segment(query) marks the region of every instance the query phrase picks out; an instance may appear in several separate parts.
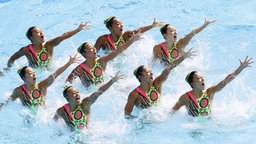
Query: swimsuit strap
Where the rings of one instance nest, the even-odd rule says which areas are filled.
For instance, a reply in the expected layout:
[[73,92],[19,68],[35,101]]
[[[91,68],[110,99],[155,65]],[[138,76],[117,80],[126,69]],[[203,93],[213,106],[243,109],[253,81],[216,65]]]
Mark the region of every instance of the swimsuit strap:
[[110,37],[110,34],[108,34],[107,37],[107,39],[110,44],[115,51],[116,49],[116,48],[113,42]]
[[[162,49],[168,58],[170,58],[170,56],[164,44],[164,42],[163,42],[161,43],[160,44],[160,45]],[[174,44],[173,48],[176,49],[177,49],[177,42],[178,41],[174,42]]]
[[30,51],[36,59],[38,62],[38,57],[35,51],[32,46],[32,44],[31,44],[29,45],[28,46]]
[[190,92],[187,92],[188,96],[190,97],[197,107],[198,108],[199,107],[197,102],[195,98],[192,93],[192,91],[188,91]]
[[64,110],[68,115],[71,119],[73,122],[74,119],[70,112],[68,108],[68,104],[66,104],[62,107],[64,107]]
[[21,87],[26,94],[31,100],[32,98],[28,90],[26,88],[24,83],[22,86],[21,84]]
[[173,48],[174,47],[176,50],[177,48],[177,40],[176,42],[175,40]]
[[89,69],[83,65],[83,64],[82,62],[79,66],[85,71],[92,77],[94,77],[90,70],[91,69]]
[[169,60],[170,57],[166,48],[164,44],[164,42],[160,43],[160,45],[162,49],[168,58]]
[[113,44],[117,47],[120,45],[118,44],[122,42],[125,43],[123,36],[124,35],[121,35],[117,42],[116,42]]
[[141,95],[149,102],[150,102],[150,100],[146,94],[145,94],[138,86],[135,90]]

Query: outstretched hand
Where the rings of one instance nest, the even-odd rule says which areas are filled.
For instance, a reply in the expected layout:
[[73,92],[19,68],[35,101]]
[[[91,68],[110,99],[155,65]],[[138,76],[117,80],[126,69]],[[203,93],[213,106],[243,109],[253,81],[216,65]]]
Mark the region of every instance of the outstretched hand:
[[188,51],[183,53],[183,57],[184,59],[188,58],[193,59],[192,56],[196,56],[196,54],[194,54],[198,51],[193,51],[192,52],[193,48],[190,48]]
[[123,79],[123,75],[119,74],[121,72],[119,71],[114,75],[116,76],[111,76],[112,79],[111,79],[113,83],[117,82],[119,79]]
[[82,21],[79,26],[78,29],[79,31],[83,30],[90,29],[89,27],[91,26],[87,24],[89,23],[88,20],[85,24],[84,21]]
[[140,32],[142,31],[138,31],[137,33],[132,33],[131,38],[130,36],[130,40],[135,41],[136,41],[142,38],[141,36],[144,34]]
[[252,60],[252,58],[248,58],[248,56],[246,56],[245,60],[242,62],[239,58],[240,64],[240,68],[245,69],[243,68],[250,67],[252,66],[250,64],[254,63]]
[[71,64],[75,63],[79,63],[80,60],[78,59],[82,56],[78,56],[78,53],[76,53],[75,56],[72,57],[71,55],[68,63]]
[[205,18],[204,26],[205,25],[207,25],[216,21],[217,20],[209,20]]
[[155,16],[154,19],[152,26],[155,27],[160,27],[164,24],[161,22],[157,22]]

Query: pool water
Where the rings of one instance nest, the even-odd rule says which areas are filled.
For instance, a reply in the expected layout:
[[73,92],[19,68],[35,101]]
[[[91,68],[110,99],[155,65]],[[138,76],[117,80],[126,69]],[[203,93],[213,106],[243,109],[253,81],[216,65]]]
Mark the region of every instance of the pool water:
[[[190,90],[190,86],[183,80],[186,74],[193,70],[200,71],[206,82],[207,88],[219,82],[239,66],[239,59],[243,60],[247,55],[256,59],[256,36],[256,2],[252,0],[214,1],[208,0],[204,1],[194,0],[173,1],[159,0],[142,1],[138,0],[107,1],[99,0],[76,0],[72,1],[66,0],[40,0],[36,1],[30,0],[0,0],[0,68],[4,68],[10,56],[20,48],[31,43],[25,36],[27,29],[32,26],[37,26],[43,30],[46,40],[56,37],[67,31],[77,28],[81,21],[89,21],[91,26],[90,30],[81,32],[71,38],[64,41],[54,49],[53,62],[50,70],[42,71],[36,69],[37,81],[43,80],[61,66],[68,61],[68,55],[74,55],[78,46],[86,41],[94,44],[98,36],[109,33],[103,22],[107,17],[114,15],[122,20],[124,26],[124,30],[135,29],[152,23],[155,16],[158,21],[172,24],[177,30],[179,39],[204,23],[204,18],[217,20],[193,38],[185,50],[193,47],[197,52],[197,56],[186,60],[171,72],[167,80],[163,85],[163,97],[160,105],[146,110],[139,110],[135,108],[132,114],[138,116],[138,119],[129,120],[125,119],[123,114],[128,95],[139,83],[132,73],[134,69],[140,65],[147,65],[152,69],[155,77],[161,73],[163,67],[159,65],[151,65],[152,47],[164,40],[157,27],[143,34],[143,39],[136,42],[122,54],[108,64],[105,75],[105,81],[109,80],[111,75],[119,71],[126,77],[114,85],[100,97],[91,109],[91,118],[89,128],[79,133],[71,132],[63,123],[53,121],[53,116],[57,108],[67,103],[62,94],[64,82],[67,76],[77,64],[72,65],[61,75],[55,81],[48,89],[46,103],[47,107],[39,109],[36,114],[31,113],[19,100],[9,103],[0,110],[0,143],[17,143],[21,144],[34,143],[77,143],[100,144],[128,144],[132,143],[141,144],[159,143],[163,144],[180,143],[240,143],[256,143],[255,137],[256,119],[256,86],[255,82],[256,74],[255,64],[245,70],[220,92],[216,94],[213,104],[211,119],[188,117],[184,107],[175,115],[169,115],[169,110],[183,93]],[[0,101],[6,100],[15,88],[23,83],[16,72],[21,67],[27,64],[27,58],[23,57],[16,61],[13,67],[0,78],[2,84]],[[77,87],[84,98],[99,87],[92,87],[85,90],[78,79],[72,84]]]

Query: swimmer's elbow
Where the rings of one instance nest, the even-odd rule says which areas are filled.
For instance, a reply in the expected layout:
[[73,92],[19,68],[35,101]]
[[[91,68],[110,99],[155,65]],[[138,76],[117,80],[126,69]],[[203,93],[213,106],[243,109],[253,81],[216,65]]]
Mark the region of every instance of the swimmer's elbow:
[[10,67],[8,68],[12,67],[12,66],[14,62],[15,61],[11,58],[10,58],[7,63],[7,67]]

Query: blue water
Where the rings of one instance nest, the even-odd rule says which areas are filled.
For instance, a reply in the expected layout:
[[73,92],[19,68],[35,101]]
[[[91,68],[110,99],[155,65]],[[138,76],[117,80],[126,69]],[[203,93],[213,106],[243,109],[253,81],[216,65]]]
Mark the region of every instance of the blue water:
[[[129,92],[140,84],[131,73],[139,65],[149,65],[153,70],[155,78],[164,69],[160,66],[151,65],[150,61],[154,45],[163,41],[159,28],[152,29],[144,34],[143,39],[135,43],[120,56],[108,64],[105,76],[106,81],[110,79],[110,74],[114,74],[119,70],[125,75],[125,79],[112,86],[107,92],[103,94],[91,108],[91,117],[90,128],[79,134],[71,133],[63,123],[56,123],[52,119],[56,109],[67,102],[61,95],[63,83],[67,76],[76,65],[72,65],[59,77],[55,81],[52,86],[48,88],[48,93],[46,103],[47,107],[39,110],[35,117],[28,109],[21,105],[19,100],[10,103],[0,110],[0,143],[19,143],[23,144],[32,143],[74,143],[78,141],[90,144],[127,144],[134,143],[138,144],[159,143],[163,144],[178,143],[256,143],[255,137],[256,119],[256,86],[255,82],[256,74],[256,65],[246,69],[233,81],[220,92],[215,95],[212,112],[212,119],[208,120],[202,119],[193,119],[186,116],[186,112],[183,107],[176,115],[169,116],[168,111],[183,93],[191,89],[184,79],[185,75],[192,70],[199,70],[205,78],[207,88],[218,83],[239,66],[239,59],[244,60],[246,54],[256,59],[256,20],[256,1],[250,0],[216,1],[208,0],[204,1],[198,0],[178,0],[174,1],[158,0],[144,1],[136,0],[132,1],[126,0],[119,1],[87,0],[76,0],[72,1],[66,0],[40,0],[36,1],[30,0],[0,0],[0,69],[4,68],[10,56],[20,48],[30,43],[25,34],[28,28],[35,25],[43,30],[46,40],[53,38],[77,27],[82,20],[91,22],[91,30],[83,31],[58,45],[54,50],[53,63],[51,69],[47,71],[36,71],[39,81],[45,78],[68,60],[68,55],[74,55],[78,46],[85,41],[94,43],[99,35],[109,33],[103,23],[104,19],[112,15],[119,17],[123,22],[124,30],[135,29],[152,23],[155,16],[158,21],[172,24],[177,30],[179,38],[203,24],[205,18],[218,20],[193,38],[187,48],[193,47],[198,51],[198,55],[192,60],[186,60],[172,72],[163,86],[163,97],[160,106],[141,111],[135,109],[133,113],[140,118],[133,120],[126,120],[123,115],[123,111]],[[17,60],[10,71],[0,78],[2,84],[0,101],[6,100],[15,88],[23,83],[16,73],[17,69],[27,64],[27,59],[24,57]],[[92,88],[85,91],[78,80],[73,83],[85,97],[97,88]],[[118,62],[122,66],[115,67]]]

